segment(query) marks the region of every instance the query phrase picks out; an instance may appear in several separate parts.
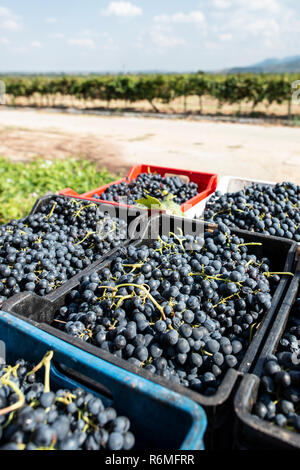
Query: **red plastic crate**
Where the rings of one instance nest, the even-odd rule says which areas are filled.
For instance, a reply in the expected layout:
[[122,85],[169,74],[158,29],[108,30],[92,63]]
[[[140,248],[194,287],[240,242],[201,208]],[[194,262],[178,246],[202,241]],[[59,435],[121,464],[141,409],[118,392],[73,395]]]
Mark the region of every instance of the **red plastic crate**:
[[[199,203],[215,191],[217,184],[217,175],[212,173],[206,173],[187,170],[155,166],[142,164],[143,165],[138,165],[132,166],[128,173],[127,177],[87,192],[80,195],[81,198],[94,201],[93,196],[96,195],[100,196],[109,186],[123,182],[129,182],[137,178],[142,173],[157,173],[164,177],[165,176],[181,176],[185,177],[187,181],[194,182],[198,185],[198,189],[199,193],[193,198],[181,205],[181,209],[183,213],[187,213]],[[58,194],[73,196],[79,196],[72,189],[68,188]],[[116,202],[102,201],[110,204],[128,207],[132,207],[125,204],[121,204]],[[98,198],[97,201],[101,201]]]

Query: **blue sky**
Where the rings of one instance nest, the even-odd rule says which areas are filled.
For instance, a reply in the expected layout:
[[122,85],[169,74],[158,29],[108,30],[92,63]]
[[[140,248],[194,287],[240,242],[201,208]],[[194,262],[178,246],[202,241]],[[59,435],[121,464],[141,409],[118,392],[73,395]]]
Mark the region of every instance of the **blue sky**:
[[294,0],[137,0],[130,1],[83,0],[0,0],[0,72],[15,71],[66,71],[123,71],[152,70],[175,71],[215,70],[238,65],[247,65],[271,57],[282,57],[300,54],[300,4]]

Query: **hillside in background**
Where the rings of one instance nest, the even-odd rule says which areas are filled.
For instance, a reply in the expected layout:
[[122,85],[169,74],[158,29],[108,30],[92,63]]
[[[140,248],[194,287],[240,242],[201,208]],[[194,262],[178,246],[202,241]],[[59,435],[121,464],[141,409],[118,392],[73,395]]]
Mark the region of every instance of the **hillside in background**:
[[[199,68],[197,73],[202,74],[226,74],[249,73],[264,73],[269,74],[296,73],[300,73],[300,55],[298,56],[292,56],[280,59],[276,58],[269,58],[252,65],[241,67],[235,67],[219,70],[205,70],[205,68]],[[154,70],[143,70],[132,71],[134,70],[126,72],[122,71],[96,71],[84,72],[80,71],[66,72],[63,71],[59,72],[51,71],[42,73],[38,72],[27,73],[15,71],[0,72],[0,77],[34,77],[38,76],[51,78],[67,76],[70,77],[89,77],[93,76],[97,77],[126,76],[144,76],[163,75],[167,76],[189,74],[196,73],[193,71],[187,71],[183,73],[169,70],[164,70],[160,69]]]
[[295,73],[300,72],[300,56],[291,56],[293,57],[282,58],[284,59],[270,58],[258,63],[251,66],[243,67],[236,67],[222,71],[225,73]]

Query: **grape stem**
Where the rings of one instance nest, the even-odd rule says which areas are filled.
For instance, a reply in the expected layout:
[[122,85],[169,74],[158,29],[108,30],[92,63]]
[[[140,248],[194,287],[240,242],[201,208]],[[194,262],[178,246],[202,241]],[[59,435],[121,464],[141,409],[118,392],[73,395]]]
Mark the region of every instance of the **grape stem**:
[[126,284],[121,284],[115,287],[109,286],[98,286],[98,288],[103,289],[109,289],[114,291],[117,292],[119,288],[125,287],[129,287],[131,286],[140,289],[144,292],[145,296],[148,297],[160,312],[164,321],[166,320],[166,317],[164,313],[163,309],[153,297],[150,293],[145,287],[144,285],[140,285],[131,283],[124,283]]
[[48,219],[50,219],[53,214],[54,211],[57,205],[57,203],[56,201],[53,205],[53,206],[50,212],[46,217]]
[[32,370],[26,374],[26,377],[35,373],[44,366],[45,368],[44,388],[44,392],[46,393],[50,391],[50,373],[51,361],[53,357],[54,352],[52,351],[48,351],[40,362],[40,363],[35,366]]
[[3,380],[3,376],[1,381],[4,386],[8,386],[15,392],[18,397],[18,401],[11,405],[7,407],[0,410],[0,415],[4,415],[8,413],[10,413],[20,408],[24,405],[25,401],[25,398],[22,392],[16,384],[8,378],[6,376]]
[[263,275],[265,275],[267,277],[271,277],[277,275],[288,275],[294,277],[294,274],[289,272],[264,272]]

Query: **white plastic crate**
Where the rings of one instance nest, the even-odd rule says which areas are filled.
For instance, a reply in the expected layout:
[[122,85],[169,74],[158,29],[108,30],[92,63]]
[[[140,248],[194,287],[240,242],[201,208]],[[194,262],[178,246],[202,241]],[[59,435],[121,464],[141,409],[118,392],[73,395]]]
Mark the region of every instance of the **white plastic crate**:
[[217,186],[216,192],[217,191],[219,191],[224,194],[227,193],[237,192],[246,187],[256,183],[258,184],[262,184],[271,186],[275,186],[277,184],[274,182],[272,182],[260,180],[254,180],[250,179],[231,176],[226,176],[221,178]]
[[[215,192],[219,191],[223,194],[228,193],[232,193],[237,192],[246,187],[254,183],[262,184],[272,186],[272,187],[278,183],[260,180],[252,180],[250,179],[231,176],[225,176],[220,179]],[[213,193],[202,201],[196,206],[192,209],[198,214],[193,217],[199,219],[203,218],[204,213],[206,205],[208,201],[215,193]],[[300,259],[300,243],[298,243],[298,248],[296,256],[296,259]]]
[[[277,185],[275,182],[271,182],[260,180],[253,180],[245,178],[230,176],[223,176],[219,181],[216,190],[224,194],[229,192],[230,193],[237,192],[246,187],[254,183],[263,184],[273,186]],[[186,215],[190,218],[195,218],[199,219],[203,217],[206,205],[209,200],[214,193],[212,194],[200,202],[195,206],[191,210],[191,214],[189,210]]]
[[187,210],[184,214],[185,217],[191,219],[197,219],[201,218],[204,212],[206,206],[206,202],[208,201],[211,196],[212,195],[209,196],[198,203],[194,206]]
[[201,219],[203,216],[205,209],[207,203],[211,197],[214,193],[213,193],[201,201],[193,207],[187,211],[186,210],[185,217],[192,219]]

